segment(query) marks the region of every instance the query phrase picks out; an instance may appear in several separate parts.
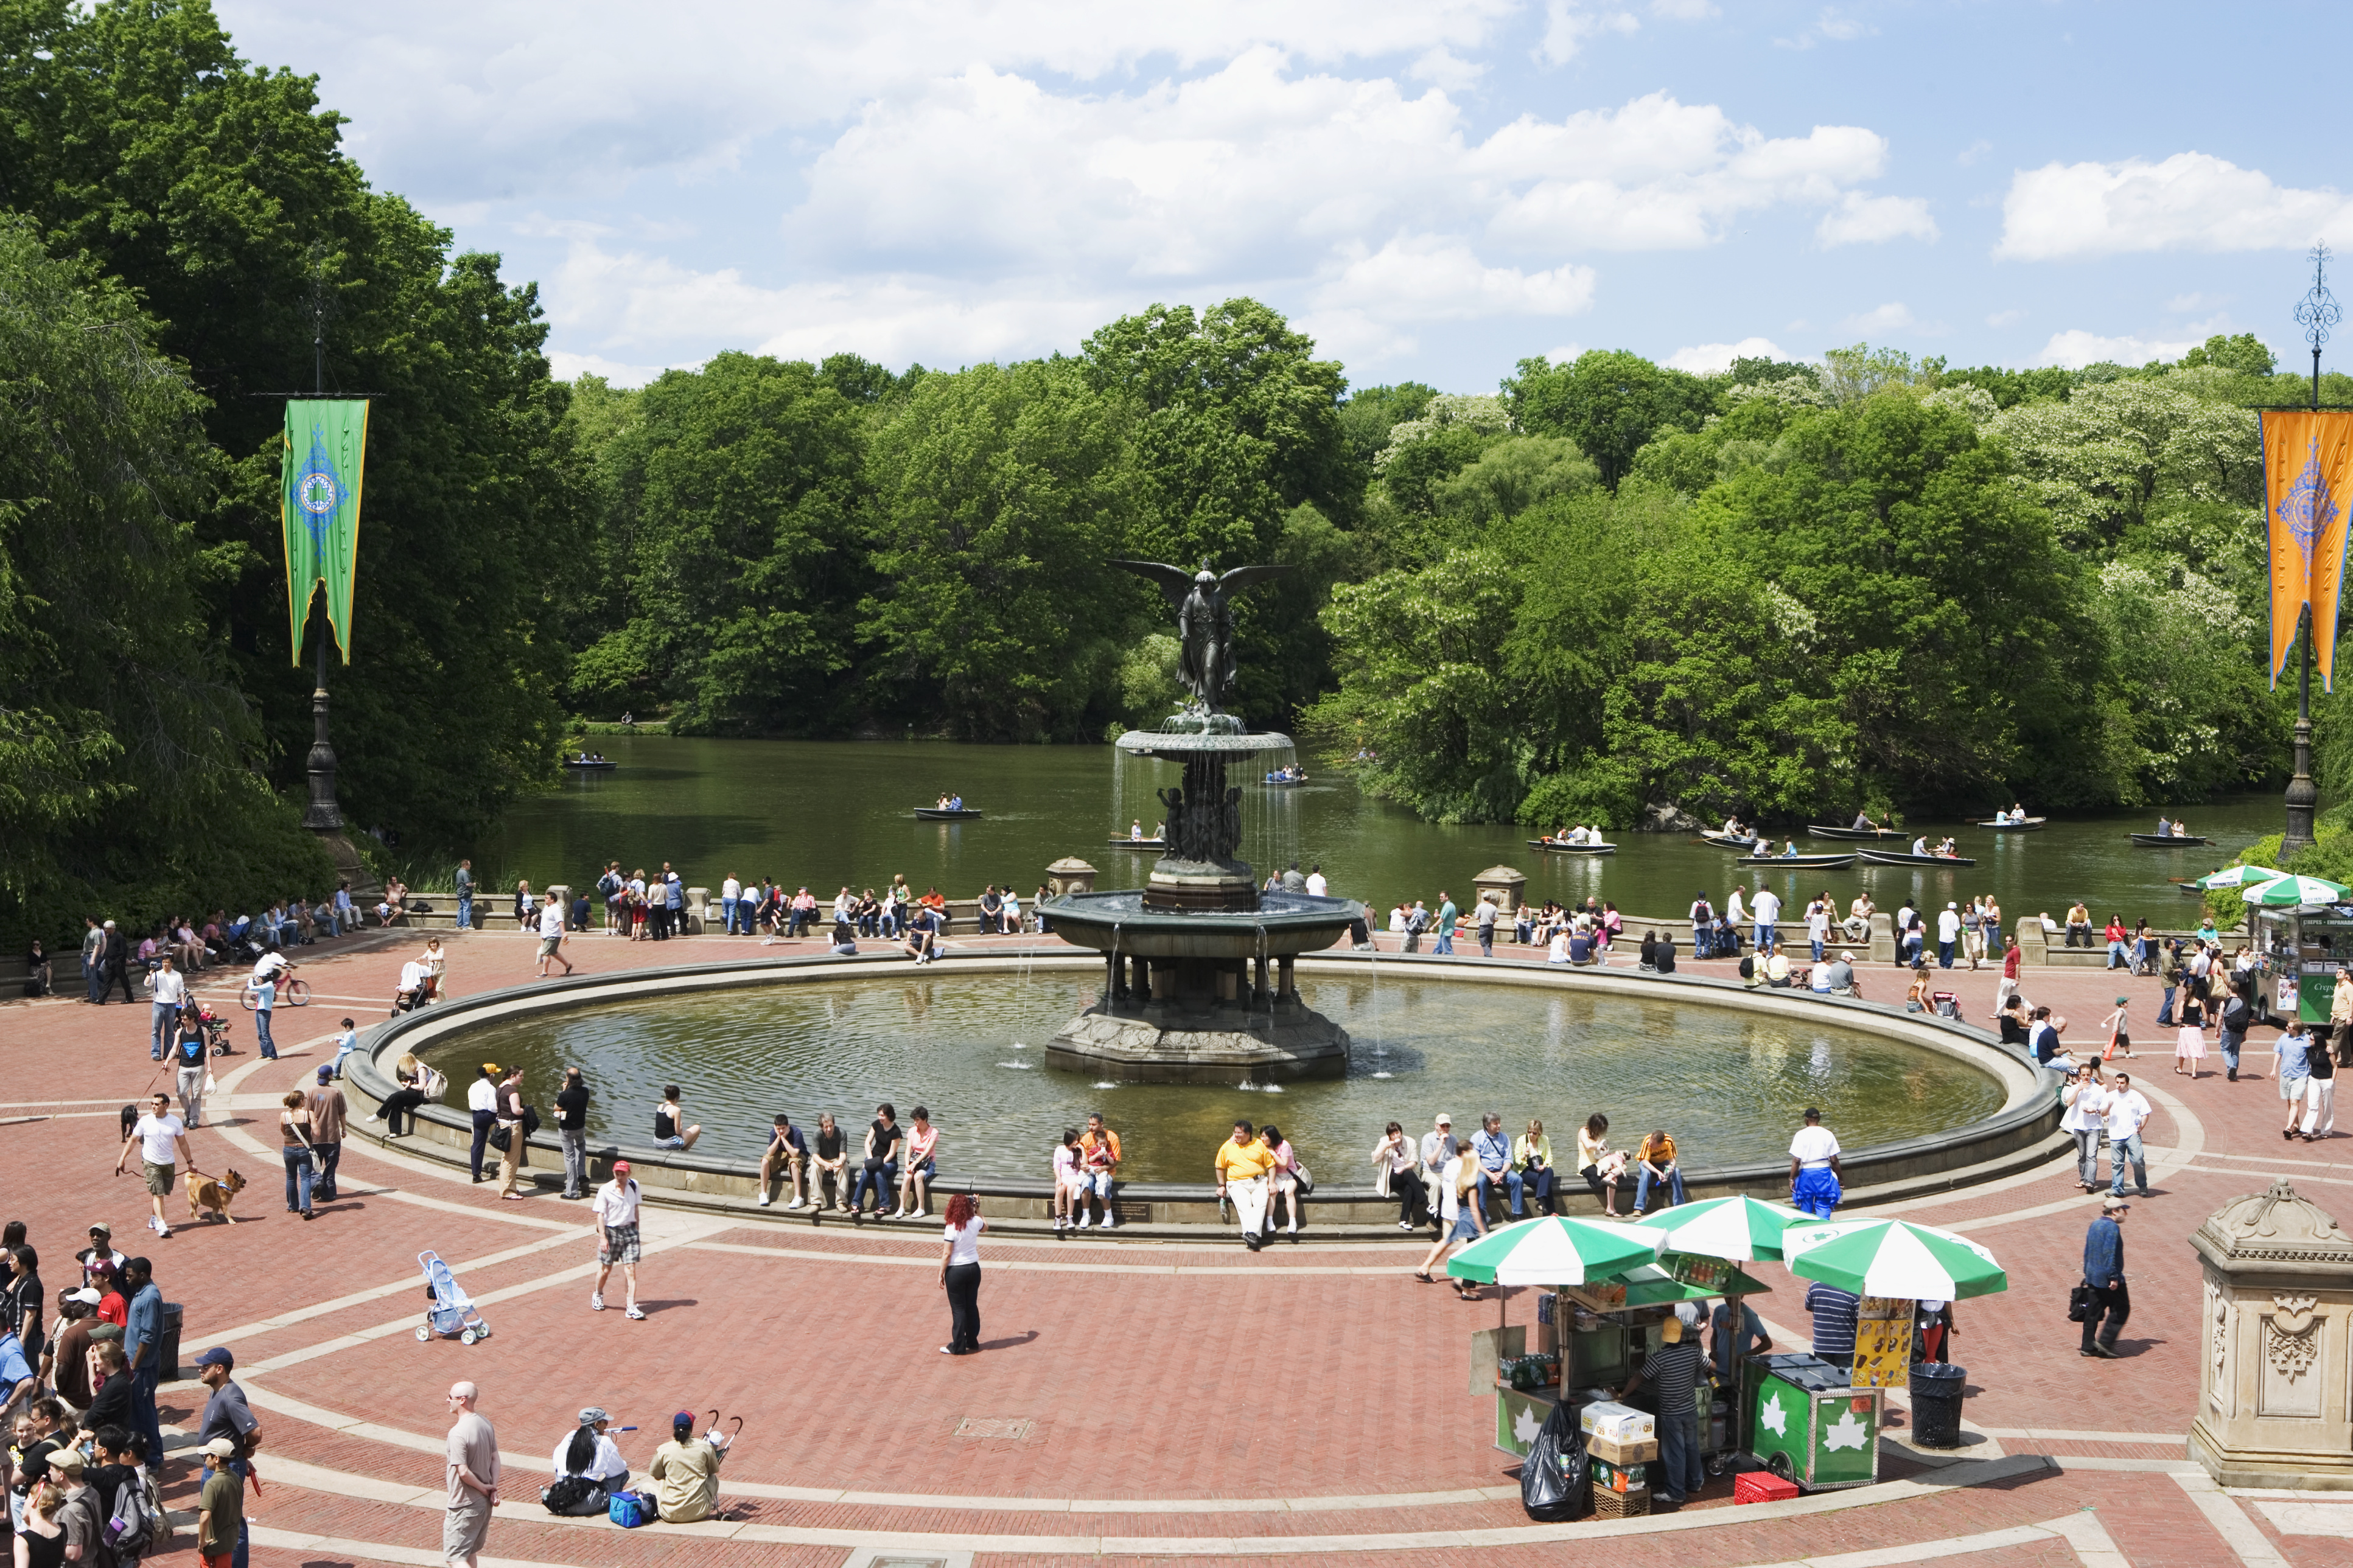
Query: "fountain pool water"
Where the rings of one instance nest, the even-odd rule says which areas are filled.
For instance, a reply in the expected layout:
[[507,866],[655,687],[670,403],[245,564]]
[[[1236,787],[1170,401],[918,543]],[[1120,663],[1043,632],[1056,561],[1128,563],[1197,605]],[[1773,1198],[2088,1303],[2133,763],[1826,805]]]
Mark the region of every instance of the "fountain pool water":
[[563,1065],[585,1064],[594,1093],[591,1134],[630,1144],[649,1142],[652,1108],[664,1083],[682,1083],[689,1116],[706,1129],[696,1152],[756,1157],[772,1113],[785,1110],[807,1130],[828,1110],[856,1140],[882,1100],[905,1117],[921,1102],[943,1129],[942,1170],[951,1175],[1043,1178],[1059,1132],[1098,1108],[1123,1135],[1129,1180],[1207,1182],[1211,1155],[1237,1116],[1278,1122],[1323,1183],[1368,1184],[1368,1153],[1388,1119],[1419,1136],[1443,1110],[1466,1138],[1490,1108],[1517,1134],[1531,1116],[1544,1121],[1560,1163],[1574,1161],[1576,1126],[1596,1110],[1609,1115],[1619,1147],[1662,1125],[1677,1137],[1687,1167],[1715,1167],[1779,1157],[1805,1106],[1818,1105],[1848,1148],[1958,1128],[2001,1107],[2003,1085],[1963,1060],[1822,1021],[1738,1011],[1662,992],[1657,1000],[1481,982],[1475,973],[1321,975],[1301,964],[1302,999],[1358,1038],[1344,1077],[1259,1086],[1161,1083],[1105,1088],[1106,1072],[1058,1070],[1047,1062],[1046,1042],[1100,987],[1100,968],[1039,964],[1026,980],[937,969],[850,973],[811,983],[618,1003],[486,1024],[437,1053],[460,1108],[471,1062],[521,1062],[537,1092],[551,1092]]

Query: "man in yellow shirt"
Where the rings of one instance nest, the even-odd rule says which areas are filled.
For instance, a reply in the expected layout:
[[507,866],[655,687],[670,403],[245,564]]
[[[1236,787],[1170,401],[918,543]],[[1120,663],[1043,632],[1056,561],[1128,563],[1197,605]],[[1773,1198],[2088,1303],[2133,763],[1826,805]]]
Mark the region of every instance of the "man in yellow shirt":
[[1250,1122],[1244,1120],[1236,1121],[1232,1136],[1216,1152],[1215,1173],[1220,1199],[1230,1198],[1245,1244],[1252,1252],[1261,1248],[1268,1200],[1269,1176],[1274,1163],[1273,1153],[1255,1133]]

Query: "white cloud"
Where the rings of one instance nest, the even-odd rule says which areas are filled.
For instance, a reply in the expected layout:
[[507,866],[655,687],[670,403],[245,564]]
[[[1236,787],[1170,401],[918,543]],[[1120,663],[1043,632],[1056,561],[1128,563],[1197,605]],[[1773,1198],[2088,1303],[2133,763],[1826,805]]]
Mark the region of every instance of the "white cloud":
[[1427,82],[1450,91],[1458,91],[1476,84],[1488,69],[1484,64],[1465,60],[1442,46],[1425,52],[1413,62],[1407,73],[1415,79]]
[[1588,12],[1580,8],[1574,0],[1548,0],[1546,29],[1535,53],[1538,60],[1555,66],[1566,64],[1575,57],[1586,40],[1606,32],[1628,35],[1640,29],[1640,20],[1628,12]]
[[1542,271],[1484,266],[1464,244],[1424,237],[1410,240],[1392,240],[1376,253],[1350,255],[1339,273],[1316,289],[1317,307],[1366,310],[1392,320],[1461,320],[1497,315],[1570,315],[1590,309],[1597,278],[1593,268],[1565,264]]
[[1581,356],[1586,351],[1582,344],[1572,342],[1562,344],[1547,351],[1544,357],[1551,363],[1557,364],[1570,363]]
[[2076,369],[2094,363],[2110,362],[2135,366],[2155,360],[2175,360],[2204,341],[2200,338],[2174,341],[2145,339],[2135,336],[2104,337],[2081,328],[2054,333],[2036,358],[2036,364]]
[[2353,198],[2331,188],[2307,190],[2279,186],[2263,174],[2195,152],[2178,153],[2154,164],[2136,158],[2117,163],[2050,163],[2040,169],[2016,172],[2004,204],[2004,230],[1993,254],[1998,259],[2075,259],[2126,253],[2175,250],[2218,252],[2302,247],[2319,238],[2342,242],[2353,237]]
[[2025,319],[2028,312],[2021,309],[2011,308],[1988,315],[1984,321],[1989,327],[2001,328],[2012,325]]
[[1919,324],[1906,305],[1898,300],[1883,304],[1870,310],[1849,316],[1841,324],[1841,330],[1866,336],[1916,328]]
[[1651,0],[1651,8],[1653,15],[1668,19],[1687,22],[1710,19],[1719,14],[1719,7],[1709,0]]
[[1839,205],[1822,217],[1816,234],[1825,247],[1856,243],[1881,243],[1902,237],[1934,241],[1939,233],[1923,198],[1868,195],[1852,190],[1844,195]]
[[1853,18],[1842,16],[1833,7],[1825,7],[1811,26],[1793,37],[1775,39],[1776,44],[1786,48],[1810,49],[1820,41],[1844,42],[1876,34],[1877,29]]
[[1741,358],[1766,358],[1781,361],[1788,356],[1776,344],[1762,336],[1752,336],[1733,343],[1709,343],[1683,348],[1669,356],[1664,363],[1669,366],[1699,374],[1717,374],[1728,370],[1735,360]]
[[1956,157],[1956,163],[1964,167],[1972,166],[1985,154],[1992,150],[1992,143],[1988,140],[1979,138],[1962,150]]

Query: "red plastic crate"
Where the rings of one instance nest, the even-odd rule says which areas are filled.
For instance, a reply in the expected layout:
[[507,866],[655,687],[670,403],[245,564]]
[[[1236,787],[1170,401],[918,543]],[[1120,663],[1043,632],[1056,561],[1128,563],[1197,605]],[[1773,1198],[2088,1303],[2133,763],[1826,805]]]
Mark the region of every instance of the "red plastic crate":
[[1796,1484],[1767,1470],[1742,1471],[1735,1476],[1734,1500],[1736,1504],[1794,1499],[1800,1495],[1800,1489]]

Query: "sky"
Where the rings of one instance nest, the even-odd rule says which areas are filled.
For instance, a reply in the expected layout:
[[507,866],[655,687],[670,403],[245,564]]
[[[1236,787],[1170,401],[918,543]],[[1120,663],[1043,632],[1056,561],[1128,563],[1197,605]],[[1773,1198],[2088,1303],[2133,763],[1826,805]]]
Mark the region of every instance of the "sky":
[[2353,255],[2353,195],[2342,191],[2326,70],[2353,42],[2353,7],[1942,0],[1807,4],[1721,0],[1247,0],[1068,5],[1031,0],[709,0],[662,7],[606,0],[406,0],[390,7],[216,0],[245,58],[314,76],[368,176],[542,289],[555,372],[634,384],[731,348],[810,360],[846,350],[903,370],[1073,352],[1096,326],[1155,303],[1205,305],[1247,294],[1283,312],[1360,386],[1415,379],[1454,392],[1488,392],[1523,359],[1617,347],[1703,372],[1737,353],[1804,359],[1857,341],[1964,364],[2047,365],[2171,358],[2213,333],[2253,331],[2296,370],[2309,355],[2294,317],[2316,239]]

